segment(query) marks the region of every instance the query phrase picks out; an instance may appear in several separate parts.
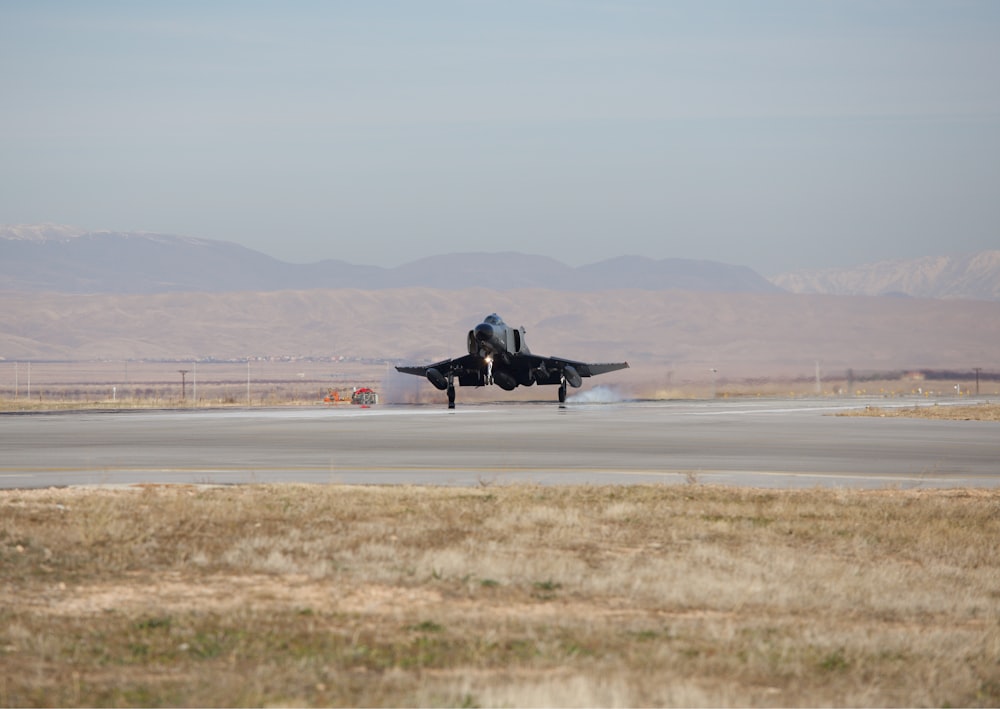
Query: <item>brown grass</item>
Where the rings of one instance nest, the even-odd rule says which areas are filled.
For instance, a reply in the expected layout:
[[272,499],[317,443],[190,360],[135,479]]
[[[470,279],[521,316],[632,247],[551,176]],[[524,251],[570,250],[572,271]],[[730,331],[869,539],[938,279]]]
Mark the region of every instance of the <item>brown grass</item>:
[[838,413],[837,416],[898,417],[955,420],[1000,421],[1000,404],[986,403],[985,404],[944,406],[937,405],[900,408],[867,407]]
[[285,485],[230,488],[167,487],[0,491],[0,703],[7,706],[156,705],[765,705],[983,705],[1000,704],[1000,491],[765,491],[692,485],[687,486],[418,488]]

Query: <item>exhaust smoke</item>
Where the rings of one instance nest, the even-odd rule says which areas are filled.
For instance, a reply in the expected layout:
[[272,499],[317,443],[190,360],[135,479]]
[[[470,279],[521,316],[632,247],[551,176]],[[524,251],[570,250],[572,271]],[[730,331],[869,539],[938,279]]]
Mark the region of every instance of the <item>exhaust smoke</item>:
[[605,385],[599,385],[590,389],[572,394],[566,398],[568,403],[596,403],[600,404],[621,403],[628,400],[624,394],[617,387]]
[[[389,404],[406,404],[429,403],[440,396],[436,390],[427,388],[425,379],[406,375],[393,370],[388,369],[381,383],[381,396],[384,403]],[[431,399],[430,392],[438,395]]]

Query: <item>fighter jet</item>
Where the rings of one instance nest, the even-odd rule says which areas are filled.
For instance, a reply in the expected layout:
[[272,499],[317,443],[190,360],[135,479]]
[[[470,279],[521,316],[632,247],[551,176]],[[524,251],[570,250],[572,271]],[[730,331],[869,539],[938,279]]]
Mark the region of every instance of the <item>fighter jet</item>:
[[581,386],[583,377],[589,377],[630,367],[627,362],[616,363],[590,364],[554,357],[546,357],[532,354],[526,344],[524,326],[517,329],[507,326],[495,312],[467,333],[468,354],[425,366],[396,366],[399,372],[424,377],[439,390],[447,391],[449,409],[455,408],[455,384],[479,387],[494,384],[509,392],[519,386],[544,385],[558,385],[558,399],[561,404],[566,401],[567,385],[577,388]]

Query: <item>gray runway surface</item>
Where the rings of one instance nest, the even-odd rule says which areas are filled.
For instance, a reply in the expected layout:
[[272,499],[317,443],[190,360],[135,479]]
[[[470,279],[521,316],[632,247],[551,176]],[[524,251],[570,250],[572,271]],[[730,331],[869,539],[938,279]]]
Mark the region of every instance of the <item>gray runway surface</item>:
[[467,405],[450,412],[442,407],[405,407],[149,411],[109,413],[0,414],[0,487],[15,488],[97,484],[306,482],[325,483],[479,485],[530,481],[543,484],[720,483],[760,487],[1000,487],[1000,423],[837,417],[831,414],[846,407],[902,405],[896,401],[793,400],[729,400],[603,404],[551,403]]

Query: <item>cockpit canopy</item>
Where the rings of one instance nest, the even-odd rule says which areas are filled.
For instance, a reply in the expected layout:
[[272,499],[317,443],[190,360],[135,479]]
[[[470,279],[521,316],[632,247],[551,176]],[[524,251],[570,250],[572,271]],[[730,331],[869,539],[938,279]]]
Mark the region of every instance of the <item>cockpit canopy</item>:
[[503,325],[502,319],[495,312],[485,318],[484,322],[491,325]]

